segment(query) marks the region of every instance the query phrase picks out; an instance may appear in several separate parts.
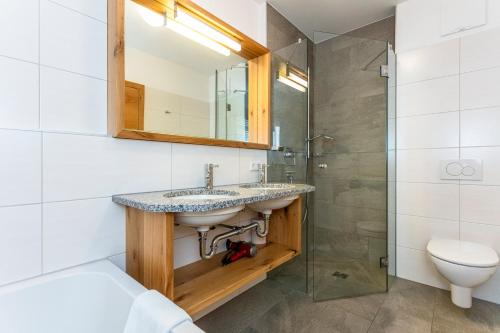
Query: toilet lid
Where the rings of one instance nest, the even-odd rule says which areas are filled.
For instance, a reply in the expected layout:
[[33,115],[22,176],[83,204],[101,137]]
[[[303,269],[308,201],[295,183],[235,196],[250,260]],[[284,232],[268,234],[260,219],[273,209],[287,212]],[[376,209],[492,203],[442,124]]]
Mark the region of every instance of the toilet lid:
[[499,262],[499,258],[495,250],[487,246],[481,244],[470,242],[456,240],[442,239],[432,239],[427,246],[427,251],[433,256],[443,260],[465,266],[480,267],[489,267],[496,266]]

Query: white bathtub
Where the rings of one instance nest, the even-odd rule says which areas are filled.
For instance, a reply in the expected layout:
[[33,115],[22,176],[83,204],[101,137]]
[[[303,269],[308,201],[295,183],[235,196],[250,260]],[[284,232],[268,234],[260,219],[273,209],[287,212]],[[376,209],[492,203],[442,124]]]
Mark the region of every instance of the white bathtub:
[[[146,289],[141,285],[107,260],[104,260],[75,268],[17,283],[0,288],[0,332],[7,333],[122,333],[124,329],[133,300]],[[190,324],[195,330],[197,326]]]

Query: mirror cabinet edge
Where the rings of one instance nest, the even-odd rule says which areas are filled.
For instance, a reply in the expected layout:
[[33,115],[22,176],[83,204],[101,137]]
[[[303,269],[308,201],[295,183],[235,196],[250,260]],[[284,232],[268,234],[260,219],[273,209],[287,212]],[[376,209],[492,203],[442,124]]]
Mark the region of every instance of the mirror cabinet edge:
[[[108,68],[108,134],[116,138],[155,141],[240,148],[267,150],[271,148],[270,132],[271,108],[271,55],[270,50],[208,12],[189,0],[176,0],[177,3],[191,11],[213,27],[235,36],[241,41],[242,49],[238,54],[249,61],[249,66],[253,68],[249,72],[249,99],[248,103],[249,133],[249,142],[210,138],[194,137],[148,132],[130,129],[126,129],[124,116],[125,112],[125,81],[124,28],[125,0],[108,0],[107,56]],[[133,0],[143,5],[150,3],[159,3],[155,0]],[[159,0],[166,3],[172,0]],[[157,7],[152,9],[157,11]]]

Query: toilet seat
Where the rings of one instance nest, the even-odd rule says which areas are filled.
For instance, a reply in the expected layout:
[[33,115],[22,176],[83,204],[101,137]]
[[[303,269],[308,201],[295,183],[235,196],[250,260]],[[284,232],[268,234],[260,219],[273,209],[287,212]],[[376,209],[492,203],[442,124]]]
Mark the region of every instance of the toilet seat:
[[496,251],[489,247],[481,244],[470,242],[456,240],[442,239],[433,239],[428,243],[427,248],[428,253],[434,257],[454,264],[472,267],[496,267],[499,263],[499,258]]

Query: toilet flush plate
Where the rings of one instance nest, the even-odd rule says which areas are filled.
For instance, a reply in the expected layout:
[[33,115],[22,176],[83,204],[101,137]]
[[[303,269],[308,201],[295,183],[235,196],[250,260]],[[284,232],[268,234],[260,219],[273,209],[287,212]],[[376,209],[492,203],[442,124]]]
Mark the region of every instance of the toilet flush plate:
[[441,161],[441,180],[470,180],[481,181],[483,178],[483,173],[482,160],[472,159],[463,159],[459,160],[445,160]]

